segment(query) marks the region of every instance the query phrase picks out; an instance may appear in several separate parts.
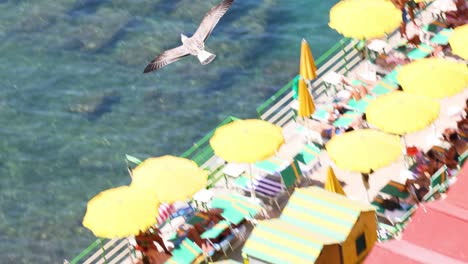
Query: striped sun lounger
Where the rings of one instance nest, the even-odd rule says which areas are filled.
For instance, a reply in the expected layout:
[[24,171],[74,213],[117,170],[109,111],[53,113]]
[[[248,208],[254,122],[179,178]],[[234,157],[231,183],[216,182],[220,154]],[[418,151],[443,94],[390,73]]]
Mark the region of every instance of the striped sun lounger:
[[358,101],[357,101],[353,99],[348,102],[348,107],[356,112],[365,113],[367,107],[370,101],[374,100],[375,98],[374,96],[366,95],[365,97]]
[[285,161],[279,158],[275,157],[272,157],[268,159],[260,162],[255,163],[255,167],[260,169],[270,174],[274,174],[280,171],[281,167],[287,163]]
[[444,29],[439,32],[433,37],[430,40],[432,43],[440,45],[447,45],[448,43],[449,38],[453,31],[452,29]]
[[417,48],[411,51],[407,54],[407,57],[412,60],[422,59],[430,55],[433,51],[434,50],[433,47],[423,43],[421,43]]
[[265,177],[260,178],[256,178],[251,181],[248,176],[244,175],[240,177],[235,181],[237,185],[241,188],[246,191],[250,191],[253,183],[254,192],[262,194],[269,197],[274,197],[281,192],[282,192],[283,188],[282,184],[278,182],[268,179]]
[[338,127],[344,128],[348,128],[355,120],[361,116],[362,116],[362,113],[360,112],[348,111],[335,121],[334,120],[333,126]]
[[391,81],[387,81],[384,79],[383,78],[370,92],[377,96],[383,95],[391,92],[397,89],[398,87],[399,86]]
[[389,195],[404,199],[408,198],[410,194],[409,193],[406,189],[406,187],[404,184],[397,182],[393,181],[391,181],[379,191],[382,193],[389,194]]
[[402,66],[396,66],[391,72],[384,76],[383,80],[390,84],[392,83],[396,84],[400,84],[399,83],[397,79],[398,72],[401,67]]

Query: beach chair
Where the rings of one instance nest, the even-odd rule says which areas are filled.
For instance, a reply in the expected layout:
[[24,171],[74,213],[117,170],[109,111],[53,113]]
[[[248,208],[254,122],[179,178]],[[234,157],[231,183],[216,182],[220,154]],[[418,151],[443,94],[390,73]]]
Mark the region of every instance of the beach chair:
[[204,262],[205,260],[202,249],[192,241],[186,238],[182,242],[179,246],[172,251],[172,257],[165,262],[165,264],[183,264],[192,263],[196,264]]
[[392,238],[397,234],[399,230],[394,226],[389,225],[382,223],[378,222],[380,223],[377,223],[378,231],[378,240],[380,241],[384,241],[388,240]]
[[294,157],[294,160],[299,162],[299,166],[302,172],[307,176],[308,176],[316,170],[321,167],[321,164],[319,156],[321,151],[321,149],[318,145],[314,144],[306,144],[302,150]]
[[382,79],[377,85],[373,87],[373,88],[370,92],[375,95],[378,96],[380,96],[391,92],[396,90],[398,88],[398,84],[397,84],[392,81],[384,79]]
[[[202,239],[206,239],[213,247],[216,252],[222,251],[225,256],[227,256],[227,250],[230,248],[232,251],[233,249],[231,242],[235,236],[232,233],[217,243],[214,243],[213,240],[214,239],[218,238],[226,229],[230,229],[230,225],[231,225],[228,221],[224,220],[222,220],[208,230],[204,232],[201,236]],[[212,251],[213,252],[204,252],[206,253],[208,258],[210,258],[216,253]]]
[[280,168],[285,165],[286,161],[274,156],[266,160],[258,162],[256,162],[254,166],[259,169],[268,173],[269,174],[273,175],[279,172]]
[[385,75],[382,79],[384,81],[389,84],[394,84],[398,85],[399,83],[397,79],[398,71],[400,70],[401,66],[397,66],[389,73]]
[[468,150],[467,150],[461,154],[458,158],[459,169],[460,168],[462,168],[465,162],[468,157]]
[[431,176],[431,181],[430,185],[431,189],[439,186],[441,191],[445,190],[448,186],[447,187],[448,181],[448,167],[445,165],[444,165]]
[[434,50],[435,49],[431,46],[423,43],[421,43],[417,48],[407,53],[407,57],[412,60],[415,60],[422,59],[430,55]]
[[400,198],[401,199],[405,199],[409,197],[411,195],[410,194],[407,190],[405,185],[401,183],[392,180],[380,190],[380,193],[388,194],[389,195]]
[[[350,127],[352,123],[356,121],[358,118],[362,117],[363,112],[347,111],[336,120],[333,122],[333,126],[346,129],[346,128]],[[368,102],[365,103],[368,104]]]
[[371,201],[371,205],[376,209],[376,214],[382,215],[383,217],[385,210],[385,209],[383,205],[383,201],[382,197],[378,196],[376,196],[372,202]]
[[349,100],[348,104],[347,105],[348,108],[360,113],[365,113],[367,107],[370,102],[376,98],[375,96],[367,95],[364,97],[357,101],[354,99]]
[[431,43],[439,45],[447,45],[449,40],[449,38],[453,31],[452,29],[443,29],[432,37],[430,40]]
[[294,188],[298,179],[300,178],[298,166],[297,162],[293,162],[290,166],[292,171],[291,173],[281,173],[281,182],[278,182],[268,177],[263,177],[251,179],[244,175],[238,178],[235,182],[236,185],[246,192],[252,191],[252,185],[254,193],[257,195],[268,200],[270,204],[275,204],[280,211],[281,208],[278,202],[279,197],[285,192],[290,196],[289,190]]
[[297,187],[297,183],[301,181],[303,176],[299,164],[297,160],[293,160],[291,164],[283,170],[280,173],[282,181],[285,187],[285,191],[290,195],[289,188],[293,187],[291,188]]
[[239,195],[231,194],[229,195],[219,196],[213,199],[209,205],[213,208],[220,208],[224,210],[222,214],[223,217],[232,224],[237,225],[245,219],[253,224],[256,223],[255,219],[256,215],[260,212],[266,216],[261,202],[250,199]]
[[418,207],[417,205],[413,205],[412,207],[408,209],[406,213],[401,217],[400,217],[398,222],[397,222],[395,226],[398,231],[402,231],[407,223],[408,221],[414,213]]

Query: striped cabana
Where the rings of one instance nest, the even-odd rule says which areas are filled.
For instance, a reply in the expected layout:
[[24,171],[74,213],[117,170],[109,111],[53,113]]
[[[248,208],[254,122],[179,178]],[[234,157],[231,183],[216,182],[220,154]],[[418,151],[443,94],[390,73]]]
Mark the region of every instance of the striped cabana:
[[329,192],[317,187],[299,188],[294,192],[279,219],[265,221],[257,225],[243,248],[243,252],[247,257],[261,262],[272,263],[355,263],[363,260],[365,256],[377,239],[375,211],[371,205],[347,199],[345,196]]

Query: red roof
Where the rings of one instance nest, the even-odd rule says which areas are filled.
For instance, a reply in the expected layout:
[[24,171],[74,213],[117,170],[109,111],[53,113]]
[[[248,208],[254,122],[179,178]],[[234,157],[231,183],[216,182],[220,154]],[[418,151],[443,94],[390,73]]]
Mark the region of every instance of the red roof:
[[384,264],[392,264],[396,263],[401,264],[439,264],[443,263],[460,264],[466,263],[438,253],[434,251],[424,248],[418,246],[403,240],[393,240],[382,243],[377,243],[370,252],[364,262],[364,263],[375,264],[373,263]]
[[376,263],[383,264],[392,264],[396,263],[401,264],[420,264],[423,263],[412,259],[408,256],[405,256],[404,252],[398,251],[394,252],[391,248],[387,248],[386,245],[400,243],[397,239],[393,241],[389,241],[382,243],[376,243],[372,249],[369,253],[364,262],[365,263],[372,264]]
[[468,262],[468,245],[465,240],[468,236],[468,210],[455,206],[444,200],[426,204],[418,209],[405,229],[403,233],[403,240],[413,244],[439,253],[458,260]]
[[463,167],[458,174],[456,183],[450,188],[446,199],[430,203],[426,203],[418,208],[405,229],[402,236],[402,240],[395,240],[382,243],[377,243],[366,258],[365,263],[400,263],[404,264],[423,263],[468,263],[468,245],[466,241],[468,235],[468,161]]
[[457,176],[456,181],[450,188],[448,192],[448,195],[446,199],[449,202],[455,205],[463,208],[467,210],[468,210],[468,195],[465,194],[468,190],[468,162],[466,162],[462,169],[458,172]]

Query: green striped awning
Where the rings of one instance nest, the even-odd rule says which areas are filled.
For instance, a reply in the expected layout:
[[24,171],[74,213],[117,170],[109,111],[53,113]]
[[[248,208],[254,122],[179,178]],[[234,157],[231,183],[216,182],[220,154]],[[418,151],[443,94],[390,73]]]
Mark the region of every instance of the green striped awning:
[[312,263],[317,259],[321,252],[323,247],[323,236],[303,229],[293,224],[287,223],[279,219],[261,221],[254,229],[241,251],[251,257],[270,263]]
[[281,220],[297,227],[301,229],[320,234],[327,237],[336,243],[340,243],[345,240],[356,222],[361,212],[371,211],[375,210],[372,205],[349,200],[344,196],[329,192],[321,188],[315,187],[297,189],[291,197],[287,205],[280,216]]

